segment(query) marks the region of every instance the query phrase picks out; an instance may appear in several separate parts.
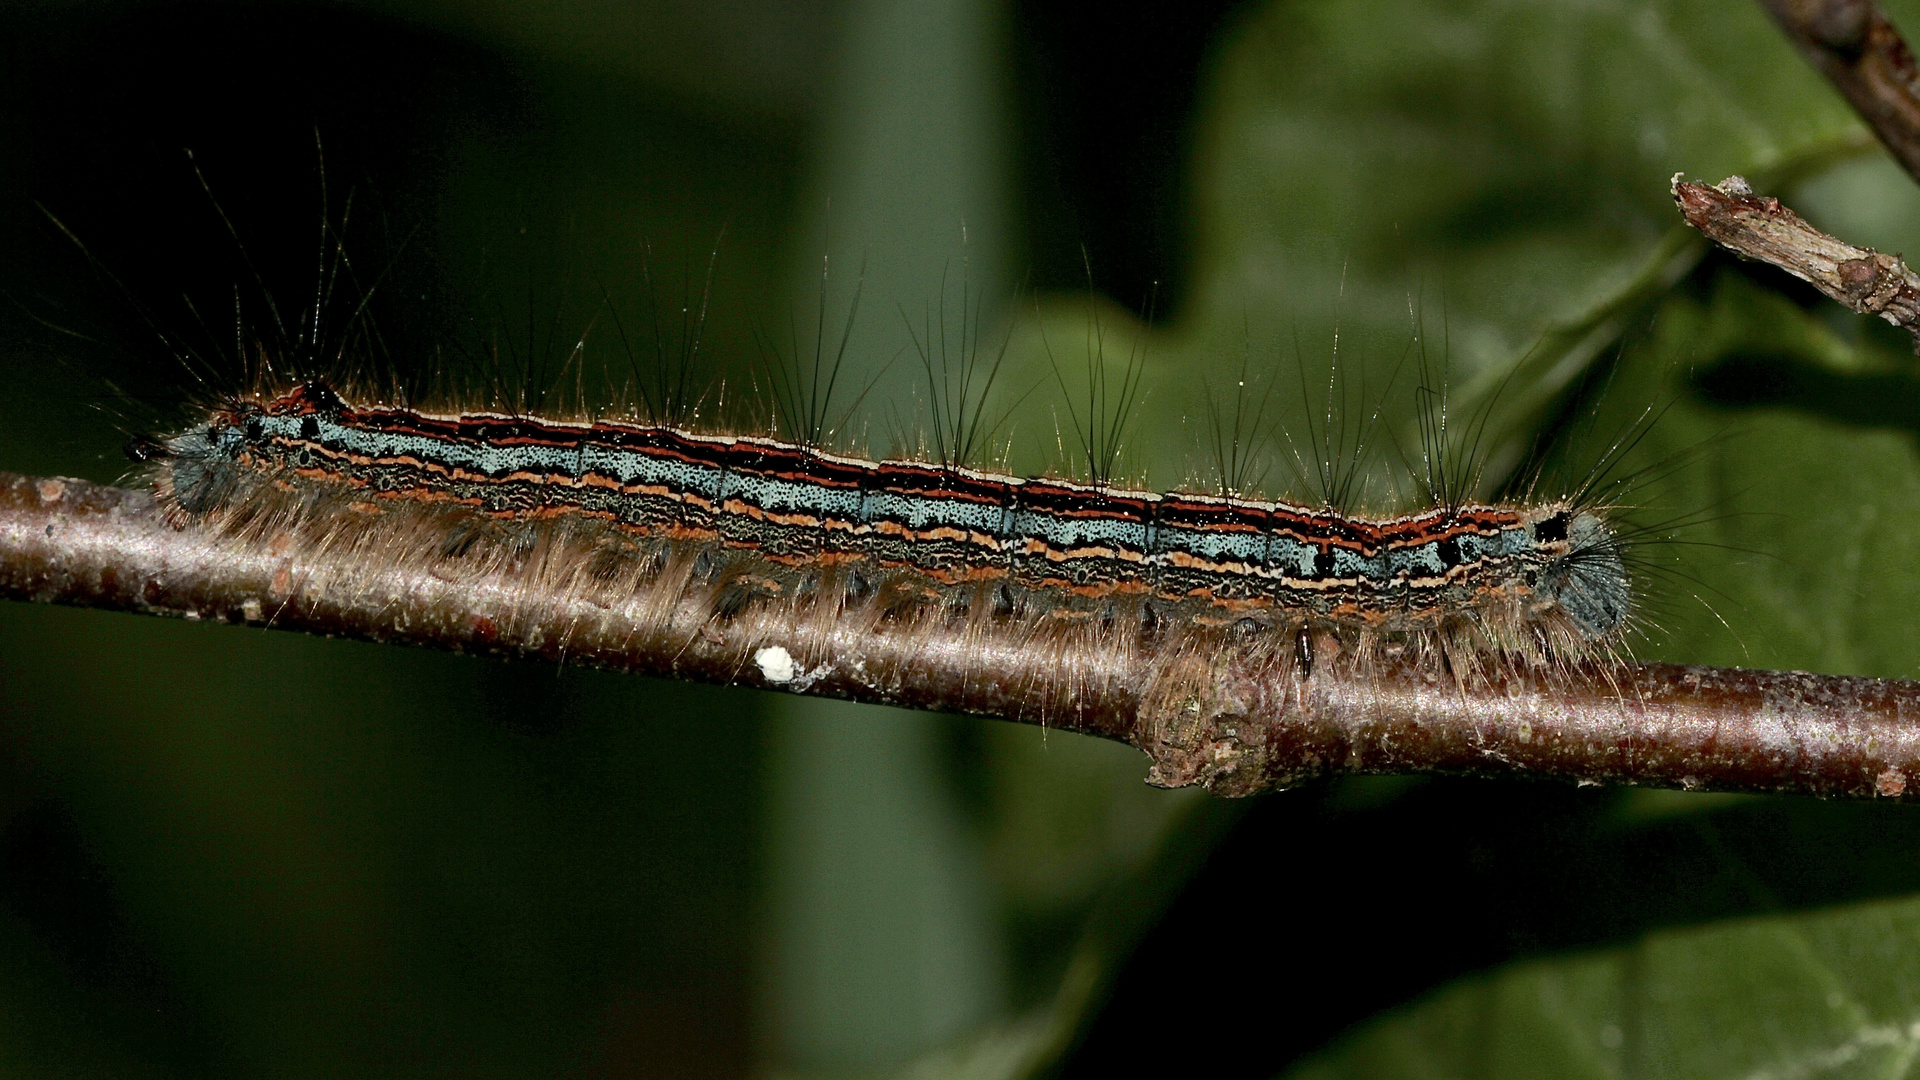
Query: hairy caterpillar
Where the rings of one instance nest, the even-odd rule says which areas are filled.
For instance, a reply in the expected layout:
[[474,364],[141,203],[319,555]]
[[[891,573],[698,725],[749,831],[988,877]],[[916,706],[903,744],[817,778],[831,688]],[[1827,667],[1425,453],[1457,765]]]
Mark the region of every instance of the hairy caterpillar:
[[750,604],[787,604],[797,621],[854,617],[971,619],[982,635],[1133,636],[1149,650],[1174,641],[1267,639],[1292,645],[1262,650],[1311,671],[1318,658],[1345,657],[1354,672],[1382,652],[1426,658],[1438,673],[1466,674],[1501,661],[1545,668],[1609,653],[1630,622],[1634,598],[1618,534],[1599,510],[1570,497],[1525,505],[1450,504],[1382,519],[1226,495],[1154,492],[983,472],[954,461],[871,461],[777,438],[702,433],[634,418],[574,421],[500,412],[437,413],[357,402],[318,380],[222,403],[197,427],[136,447],[175,523],[209,523],[242,541],[357,548],[371,558],[414,558],[455,568],[462,562],[512,563],[539,549],[548,588],[559,575],[582,586],[649,595],[653,605],[676,606],[697,593],[713,620],[728,620]]

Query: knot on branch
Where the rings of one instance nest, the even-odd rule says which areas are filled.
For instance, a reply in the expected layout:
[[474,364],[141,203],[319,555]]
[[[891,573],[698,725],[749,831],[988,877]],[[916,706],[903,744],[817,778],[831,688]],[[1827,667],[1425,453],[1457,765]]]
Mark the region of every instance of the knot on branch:
[[1865,256],[1840,261],[1836,265],[1836,275],[1840,284],[1841,300],[1854,310],[1865,314],[1882,315],[1896,301],[1908,296],[1913,291],[1900,275],[1901,264],[1897,258],[1869,250]]
[[1211,792],[1217,783],[1231,785],[1246,754],[1239,737],[1246,718],[1245,705],[1220,676],[1199,658],[1188,654],[1158,673],[1141,698],[1134,733],[1135,744],[1153,760],[1146,781],[1157,787],[1174,788],[1205,784]]
[[1326,774],[1331,764],[1319,752],[1303,694],[1291,668],[1265,656],[1247,655],[1232,664],[1190,655],[1158,672],[1141,698],[1132,741],[1152,758],[1147,783],[1164,788],[1204,785],[1215,796],[1240,797],[1288,787]]

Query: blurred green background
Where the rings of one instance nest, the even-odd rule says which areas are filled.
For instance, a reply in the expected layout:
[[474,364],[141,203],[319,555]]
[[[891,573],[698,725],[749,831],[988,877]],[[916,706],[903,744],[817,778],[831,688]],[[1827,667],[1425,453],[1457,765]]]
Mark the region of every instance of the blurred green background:
[[[1666,178],[1744,173],[1852,241],[1920,252],[1920,196],[1750,3],[1280,2],[1120,8],[1029,3],[462,4],[373,0],[338,4],[11,3],[0,15],[0,468],[115,480],[125,432],[167,423],[204,388],[167,345],[231,372],[238,347],[297,347],[332,220],[350,258],[319,336],[332,344],[364,295],[379,335],[350,349],[407,377],[548,387],[563,369],[623,380],[629,352],[675,351],[713,273],[701,361],[740,408],[761,358],[833,343],[859,283],[844,445],[910,449],[929,404],[916,348],[971,319],[1010,356],[993,406],[1011,468],[1075,470],[1074,409],[1084,361],[1144,374],[1121,471],[1155,484],[1210,483],[1205,420],[1244,373],[1273,425],[1301,437],[1336,354],[1350,418],[1384,401],[1386,432],[1410,423],[1409,348],[1444,362],[1460,415],[1492,400],[1501,421],[1482,458],[1490,489],[1542,441],[1575,478],[1650,407],[1663,414],[1630,456],[1622,519],[1647,530],[1645,657],[1920,678],[1920,374],[1907,341],[1771,272],[1711,255],[1676,225]],[[1920,1051],[1920,818],[1904,807],[1384,777],[1323,784],[1234,804],[1146,788],[1130,749],[1030,728],[201,625],[12,604],[0,610],[0,1060],[5,1075],[1093,1076],[1151,1069],[1233,1076],[1900,1076]],[[1400,435],[1376,441],[1373,503],[1391,502]],[[1286,439],[1254,445],[1268,491],[1290,487]]]

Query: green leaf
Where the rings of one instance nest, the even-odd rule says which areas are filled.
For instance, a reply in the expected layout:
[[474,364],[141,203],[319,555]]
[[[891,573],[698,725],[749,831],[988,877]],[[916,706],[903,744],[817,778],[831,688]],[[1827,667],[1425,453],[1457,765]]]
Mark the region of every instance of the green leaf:
[[1701,927],[1650,933],[1629,947],[1573,958],[1524,963],[1463,980],[1416,1006],[1387,1015],[1290,1072],[1297,1080],[1429,1076],[1608,1078],[1625,1076],[1856,1077],[1909,1076],[1920,1051],[1920,993],[1904,975],[1920,963],[1920,902],[1903,900],[1860,904],[1817,913],[1737,920]]
[[[1377,0],[1369,3],[1272,4],[1253,14],[1225,46],[1199,121],[1196,299],[1154,338],[1141,428],[1166,433],[1194,420],[1233,383],[1244,356],[1281,380],[1280,418],[1295,438],[1323,408],[1318,393],[1294,394],[1296,363],[1322,374],[1336,350],[1343,379],[1403,423],[1414,408],[1409,344],[1418,336],[1463,405],[1474,405],[1499,391],[1499,410],[1524,426],[1570,388],[1626,332],[1629,318],[1685,274],[1705,250],[1673,212],[1667,179],[1678,170],[1715,178],[1738,172],[1777,185],[1868,150],[1860,121],[1798,58],[1756,6],[1645,2],[1593,7],[1552,3],[1438,4]],[[1053,348],[1091,324],[1079,302],[1058,302],[1041,312]],[[1191,454],[1196,440],[1156,438],[1141,459]],[[1127,337],[1106,318],[1107,337]]]
[[1648,470],[1627,492],[1628,515],[1656,527],[1656,536],[1640,550],[1647,567],[1647,654],[1684,661],[1912,678],[1920,671],[1920,583],[1920,464],[1913,453],[1914,408],[1920,401],[1911,359],[1848,316],[1803,307],[1755,282],[1773,277],[1723,264],[1699,283],[1706,296],[1674,294],[1658,307],[1649,336],[1630,345],[1592,430],[1618,432],[1652,401],[1662,409],[1625,468]]

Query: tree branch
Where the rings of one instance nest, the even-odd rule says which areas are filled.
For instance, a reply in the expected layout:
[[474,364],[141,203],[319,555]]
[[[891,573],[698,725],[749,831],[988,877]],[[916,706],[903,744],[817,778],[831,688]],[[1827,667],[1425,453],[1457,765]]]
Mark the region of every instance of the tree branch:
[[1875,315],[1914,334],[1916,352],[1920,354],[1920,279],[1899,258],[1845,243],[1811,226],[1776,198],[1755,195],[1742,177],[1730,177],[1717,186],[1684,181],[1676,173],[1671,191],[1686,221],[1716,243],[1741,256],[1774,265],[1815,286],[1826,295],[1859,313]]
[[[508,578],[449,581],[427,572],[382,570],[236,545],[203,529],[170,527],[144,492],[0,472],[0,597],[267,626],[318,634],[600,666],[642,673],[1028,721],[1129,742],[1153,758],[1149,781],[1168,786],[1202,783],[1222,795],[1241,795],[1338,773],[1430,772],[1859,797],[1920,798],[1920,683],[1652,664],[1577,671],[1559,678],[1495,675],[1472,689],[1391,665],[1368,681],[1336,677],[1324,665],[1305,678],[1250,676],[1266,666],[1198,663],[1149,671],[1138,650],[1075,653],[1083,670],[1053,670],[1054,659],[1013,650],[985,660],[962,622],[947,638],[875,625],[808,628],[819,656],[811,668],[769,642],[800,629],[778,625],[779,609],[719,622],[694,603],[645,629],[619,608],[556,596],[532,606]],[[1062,684],[1077,687],[1071,708],[1061,708]]]
[[1763,5],[1804,54],[1850,102],[1911,176],[1920,181],[1920,75],[1911,52],[1884,12],[1871,0],[1763,0]]

